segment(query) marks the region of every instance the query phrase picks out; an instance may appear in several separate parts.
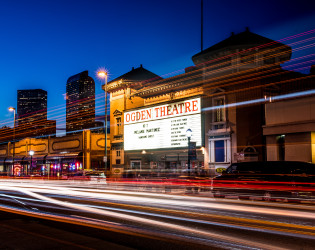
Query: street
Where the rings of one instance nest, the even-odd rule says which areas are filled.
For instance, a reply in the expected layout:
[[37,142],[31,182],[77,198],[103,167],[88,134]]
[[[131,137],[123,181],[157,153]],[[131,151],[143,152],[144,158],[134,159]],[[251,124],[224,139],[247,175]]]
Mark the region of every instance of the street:
[[[239,249],[257,248],[264,249],[312,249],[315,242],[315,207],[311,204],[295,204],[275,202],[253,201],[243,201],[235,199],[216,199],[211,197],[211,192],[192,194],[181,193],[177,189],[175,193],[146,191],[134,188],[128,189],[128,185],[118,186],[111,183],[103,184],[65,181],[31,180],[2,180],[0,184],[1,192],[1,210],[39,220],[42,225],[55,227],[55,223],[62,223],[63,229],[80,227],[77,234],[87,236],[86,231],[95,231],[93,237],[114,244],[112,248],[125,247],[148,249],[157,249],[163,246],[170,248],[180,247],[190,249],[198,248]],[[94,249],[103,249],[102,245],[92,244],[88,247]],[[26,245],[20,249],[31,249]],[[79,244],[74,240],[70,240],[74,244]],[[4,241],[5,234],[1,234]],[[81,238],[73,236],[71,239]]]

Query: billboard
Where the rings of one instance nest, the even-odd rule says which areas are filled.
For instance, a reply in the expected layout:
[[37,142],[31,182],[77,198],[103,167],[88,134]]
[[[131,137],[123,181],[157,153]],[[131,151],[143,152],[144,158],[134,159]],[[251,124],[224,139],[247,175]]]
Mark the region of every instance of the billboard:
[[186,134],[187,129],[192,129],[192,136],[191,141],[196,142],[196,146],[202,146],[201,123],[201,98],[195,98],[193,99],[185,100],[180,102],[165,104],[137,110],[125,112],[124,115],[124,150],[143,150],[156,149],[177,148],[188,147],[188,140]]

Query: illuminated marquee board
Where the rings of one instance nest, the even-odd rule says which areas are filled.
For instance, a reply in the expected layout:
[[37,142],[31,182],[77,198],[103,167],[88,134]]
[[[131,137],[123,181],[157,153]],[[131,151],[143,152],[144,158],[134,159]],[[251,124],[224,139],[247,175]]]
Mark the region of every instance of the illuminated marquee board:
[[196,98],[194,99],[186,100],[181,102],[173,103],[141,109],[124,113],[124,150],[138,150],[155,149],[172,148],[187,147],[188,142],[186,132],[189,127],[192,131],[192,136],[191,141],[196,142],[196,146],[202,146],[201,131],[201,109],[200,98]]

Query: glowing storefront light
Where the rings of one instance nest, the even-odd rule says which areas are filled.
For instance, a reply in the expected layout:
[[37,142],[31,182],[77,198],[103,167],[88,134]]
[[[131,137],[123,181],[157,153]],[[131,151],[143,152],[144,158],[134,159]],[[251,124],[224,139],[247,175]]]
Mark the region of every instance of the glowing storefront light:
[[186,131],[189,128],[195,132],[191,139],[192,141],[196,142],[196,146],[202,146],[201,123],[201,111],[200,98],[194,98],[196,99],[191,99],[180,102],[172,103],[126,112],[124,115],[124,150],[139,150],[154,149],[187,147],[187,140]]

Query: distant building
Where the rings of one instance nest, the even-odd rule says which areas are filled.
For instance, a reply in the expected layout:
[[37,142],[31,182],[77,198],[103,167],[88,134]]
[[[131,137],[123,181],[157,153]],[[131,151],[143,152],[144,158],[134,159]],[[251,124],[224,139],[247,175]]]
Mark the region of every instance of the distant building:
[[35,122],[41,120],[47,120],[47,91],[40,89],[29,89],[25,90],[18,90],[17,93],[17,108],[18,120],[18,124],[29,123]]
[[77,132],[88,128],[95,127],[95,83],[92,77],[88,76],[88,71],[84,71],[71,77],[67,80],[66,91],[66,132]]
[[17,123],[15,131],[15,138],[36,137],[51,136],[55,136],[56,132],[56,121],[52,120],[47,120],[47,91],[40,89],[28,89],[26,90],[18,90],[17,95],[17,117],[18,115]]

